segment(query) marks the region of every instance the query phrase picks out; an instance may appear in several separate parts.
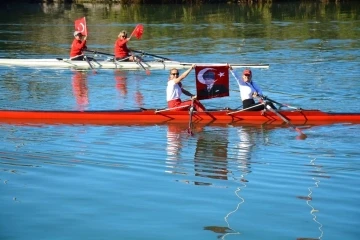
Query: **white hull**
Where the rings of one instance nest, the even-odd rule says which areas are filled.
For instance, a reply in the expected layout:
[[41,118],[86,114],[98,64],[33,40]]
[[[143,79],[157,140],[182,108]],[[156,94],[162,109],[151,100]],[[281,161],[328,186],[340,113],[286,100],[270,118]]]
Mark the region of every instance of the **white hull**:
[[[72,61],[68,59],[0,59],[0,66],[17,67],[44,68],[54,68],[58,69],[65,68],[70,68],[83,70],[94,69],[118,69],[133,70],[142,69],[142,67],[139,63],[133,62],[123,62],[101,61],[90,61],[91,67],[87,61]],[[187,63],[175,61],[163,60],[165,61],[142,61],[141,64],[147,69],[164,69],[179,68],[177,69],[187,68],[194,63]],[[233,68],[243,68],[247,67],[252,68],[269,68],[269,64],[238,64],[230,63]],[[215,66],[227,65],[224,63],[221,64],[217,63],[195,63],[200,66],[203,65],[209,66],[214,65]]]

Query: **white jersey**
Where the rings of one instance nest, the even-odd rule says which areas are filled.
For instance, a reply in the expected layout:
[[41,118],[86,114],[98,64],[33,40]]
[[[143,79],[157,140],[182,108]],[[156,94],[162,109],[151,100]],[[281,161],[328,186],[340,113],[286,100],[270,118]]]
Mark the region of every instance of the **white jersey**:
[[253,99],[253,93],[256,92],[260,95],[264,95],[263,94],[260,87],[254,82],[253,81],[249,82],[244,82],[242,78],[238,75],[238,73],[231,70],[230,71],[236,80],[239,86],[241,100],[243,101],[249,99]]
[[175,80],[169,80],[168,82],[166,91],[167,95],[167,101],[178,99],[180,99],[182,92],[181,88],[178,83],[177,85],[174,81]]

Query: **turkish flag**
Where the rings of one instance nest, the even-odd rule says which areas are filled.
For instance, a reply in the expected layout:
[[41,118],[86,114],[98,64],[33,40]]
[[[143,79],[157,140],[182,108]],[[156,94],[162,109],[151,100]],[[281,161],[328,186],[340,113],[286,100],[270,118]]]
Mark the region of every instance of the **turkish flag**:
[[144,31],[143,25],[142,24],[138,24],[133,31],[131,35],[134,35],[137,39],[141,39],[142,35]]
[[84,35],[87,36],[88,34],[86,23],[86,20],[84,16],[83,18],[82,18],[75,20],[75,31],[79,31],[80,32]]
[[195,70],[196,78],[196,82],[197,98],[198,100],[215,98],[229,96],[229,73],[228,66],[196,66]]

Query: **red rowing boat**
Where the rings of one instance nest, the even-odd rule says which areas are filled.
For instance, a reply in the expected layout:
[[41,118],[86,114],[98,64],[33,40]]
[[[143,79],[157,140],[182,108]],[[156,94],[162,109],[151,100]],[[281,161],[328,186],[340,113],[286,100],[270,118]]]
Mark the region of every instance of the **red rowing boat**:
[[[139,109],[137,110],[123,110],[101,111],[48,111],[26,110],[0,110],[0,122],[5,123],[26,123],[71,124],[158,124],[170,122],[175,123],[184,123],[189,122],[189,112],[164,109],[163,110],[149,109]],[[316,125],[338,123],[360,123],[360,113],[336,113],[324,112],[317,110],[280,110],[275,113],[270,111],[263,112],[259,111],[239,111],[228,109],[222,110],[209,110],[205,112],[193,112],[191,122],[209,123],[256,124],[282,124],[286,120],[294,124],[299,125],[309,124]]]

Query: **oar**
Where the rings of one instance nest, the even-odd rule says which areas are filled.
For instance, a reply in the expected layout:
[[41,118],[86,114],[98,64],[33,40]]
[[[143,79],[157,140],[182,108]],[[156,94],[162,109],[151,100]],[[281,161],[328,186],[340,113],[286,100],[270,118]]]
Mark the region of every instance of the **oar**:
[[183,108],[188,107],[192,105],[183,105],[181,106],[170,108],[169,108],[158,110],[156,108],[155,113],[156,114],[162,112],[171,111],[175,111],[179,109],[185,109]]
[[142,63],[141,58],[137,58],[136,56],[133,56],[133,58],[136,62],[137,64],[141,66],[148,76],[149,74],[150,76],[150,70],[145,68],[143,64]]
[[[233,63],[235,64],[232,64],[231,63],[231,67],[236,68],[265,68],[265,69],[269,68],[269,64],[239,64]],[[191,65],[195,64],[199,66],[207,64],[205,65],[209,67],[212,66],[225,66],[230,65],[230,64],[226,63],[197,63],[181,62],[180,64],[185,66],[190,65]]]
[[143,69],[144,71],[145,69],[146,74],[149,75],[150,75],[150,70],[145,68],[141,61],[140,60],[138,61],[137,59],[136,61]]
[[305,139],[307,137],[300,129],[295,126],[287,119],[281,114],[276,110],[274,109],[270,106],[265,103],[267,102],[263,103],[265,104],[266,109],[270,110],[272,112],[282,119],[285,122],[300,134],[300,139]]
[[194,100],[193,98],[191,104],[190,108],[190,112],[189,115],[190,115],[189,119],[189,123],[188,132],[191,136],[193,135],[192,128],[192,117],[194,109]]
[[274,103],[279,105],[281,107],[286,107],[298,110],[302,110],[303,109],[299,107],[295,107],[290,105],[280,103],[265,96],[261,96],[262,99],[267,100]]
[[260,103],[253,106],[251,106],[247,108],[231,112],[227,113],[229,115],[235,114],[241,112],[251,110],[253,108],[257,107],[261,105],[263,105],[263,103]]
[[90,67],[92,69],[94,74],[96,74],[97,73],[95,69],[93,67],[89,60],[85,55],[84,58]]
[[[151,56],[157,58],[159,58],[165,60],[169,60],[171,59],[167,58],[161,56],[148,53],[147,53],[143,51],[135,50],[130,50],[133,52],[139,53],[143,55]],[[106,53],[98,51],[90,50],[89,51],[88,49],[84,51],[90,52],[96,54],[100,54],[114,57],[116,55],[112,54]]]
[[60,58],[55,58],[59,61],[62,61],[67,63],[75,67],[79,67],[77,65],[71,62],[71,60]]
[[[140,60],[136,58],[136,62],[141,66],[148,76],[149,74],[150,76],[150,70],[145,68],[141,60]],[[105,55],[112,56],[114,57],[115,55],[114,54],[110,54],[96,51],[90,50],[86,50],[84,51],[90,52],[96,54],[96,53]],[[123,61],[129,58],[128,56],[128,58],[121,60],[119,61]],[[117,60],[114,59],[116,65]],[[134,55],[133,57],[135,57]]]
[[88,52],[92,52],[90,53],[105,55],[114,57],[116,55],[107,53],[91,50],[88,50],[88,49],[84,51]]
[[165,60],[171,60],[168,58],[166,58],[158,55],[147,53],[143,51],[135,50],[130,50],[137,53],[141,53],[142,55],[153,56],[151,57],[159,58]]

